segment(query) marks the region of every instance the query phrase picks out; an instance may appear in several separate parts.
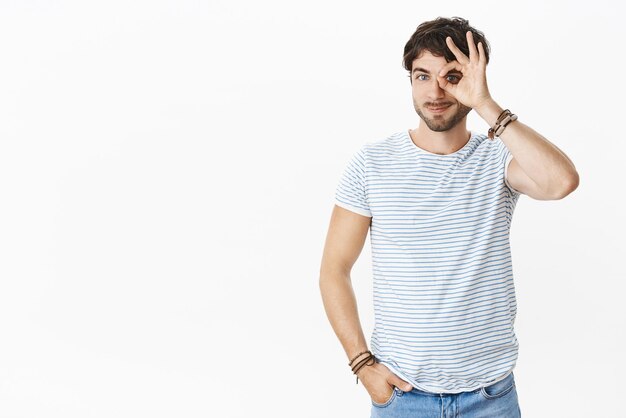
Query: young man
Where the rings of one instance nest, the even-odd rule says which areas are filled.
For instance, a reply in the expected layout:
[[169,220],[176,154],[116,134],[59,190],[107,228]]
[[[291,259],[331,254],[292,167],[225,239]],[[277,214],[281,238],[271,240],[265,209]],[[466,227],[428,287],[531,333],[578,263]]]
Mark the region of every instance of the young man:
[[[440,18],[420,24],[404,48],[404,67],[409,71],[414,107],[421,120],[417,129],[398,131],[387,138],[365,144],[353,155],[338,185],[320,270],[320,288],[326,313],[348,357],[351,368],[371,396],[373,416],[402,417],[516,417],[521,415],[512,372],[519,352],[514,327],[516,304],[509,240],[509,232],[514,208],[521,193],[538,200],[561,199],[577,188],[579,179],[574,165],[562,151],[493,100],[485,80],[490,48],[483,34],[460,18]],[[372,247],[375,324],[369,352],[360,323],[350,277],[351,268],[361,252],[369,229]],[[466,116],[473,108],[491,128],[488,134],[467,131]]]

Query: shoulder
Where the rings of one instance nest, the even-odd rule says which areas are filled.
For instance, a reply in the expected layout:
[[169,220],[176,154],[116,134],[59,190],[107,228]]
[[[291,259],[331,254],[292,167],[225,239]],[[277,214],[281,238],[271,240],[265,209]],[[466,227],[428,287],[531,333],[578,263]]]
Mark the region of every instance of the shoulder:
[[507,157],[508,150],[502,141],[497,137],[492,140],[488,138],[487,134],[481,133],[473,134],[477,141],[476,153],[482,155],[488,159],[498,161],[505,160]]
[[382,158],[388,158],[392,156],[406,152],[407,148],[405,135],[409,135],[400,130],[384,137],[368,141],[362,145],[359,151],[365,157],[371,160],[374,160]]

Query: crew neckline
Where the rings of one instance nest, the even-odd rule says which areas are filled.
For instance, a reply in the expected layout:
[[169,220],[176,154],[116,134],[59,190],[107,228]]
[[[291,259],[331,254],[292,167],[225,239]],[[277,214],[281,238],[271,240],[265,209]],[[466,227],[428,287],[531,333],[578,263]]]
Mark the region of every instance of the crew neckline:
[[413,141],[410,135],[410,129],[404,131],[404,135],[408,140],[410,145],[416,150],[425,154],[440,157],[452,157],[456,156],[460,154],[469,147],[472,141],[476,137],[476,133],[470,129],[470,137],[467,142],[463,147],[456,151],[452,153],[448,154],[441,154],[433,153],[422,148],[416,145]]

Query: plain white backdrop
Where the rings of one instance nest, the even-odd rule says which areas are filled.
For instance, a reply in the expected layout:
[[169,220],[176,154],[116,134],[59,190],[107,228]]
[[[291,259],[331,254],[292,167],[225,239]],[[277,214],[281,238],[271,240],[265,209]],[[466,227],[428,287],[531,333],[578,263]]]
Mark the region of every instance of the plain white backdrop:
[[[521,195],[513,219],[511,239],[518,307],[516,330],[521,349],[515,373],[523,417],[626,417],[622,399],[626,352],[624,180],[624,46],[626,31],[618,7],[609,1],[504,3],[499,1],[397,2],[195,1],[1,1],[0,12],[0,417],[369,417],[370,399],[363,385],[356,385],[344,352],[325,315],[318,285],[320,261],[337,183],[350,156],[363,144],[418,125],[407,75],[401,64],[404,45],[419,23],[440,16],[462,16],[486,35],[493,49],[486,76],[493,98],[562,149],[575,163],[581,178],[579,189],[561,201],[536,201]],[[351,274],[367,342],[373,328],[370,237]],[[467,127],[486,132],[488,126],[472,111]]]

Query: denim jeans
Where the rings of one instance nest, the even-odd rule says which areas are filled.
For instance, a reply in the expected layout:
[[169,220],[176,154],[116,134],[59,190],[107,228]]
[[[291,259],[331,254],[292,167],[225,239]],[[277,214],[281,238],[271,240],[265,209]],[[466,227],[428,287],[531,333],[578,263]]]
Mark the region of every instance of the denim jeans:
[[372,401],[371,418],[413,418],[518,418],[522,416],[518,401],[513,372],[505,378],[490,385],[473,391],[454,394],[425,392],[414,388],[406,393],[394,386],[392,396],[384,403],[380,404]]

